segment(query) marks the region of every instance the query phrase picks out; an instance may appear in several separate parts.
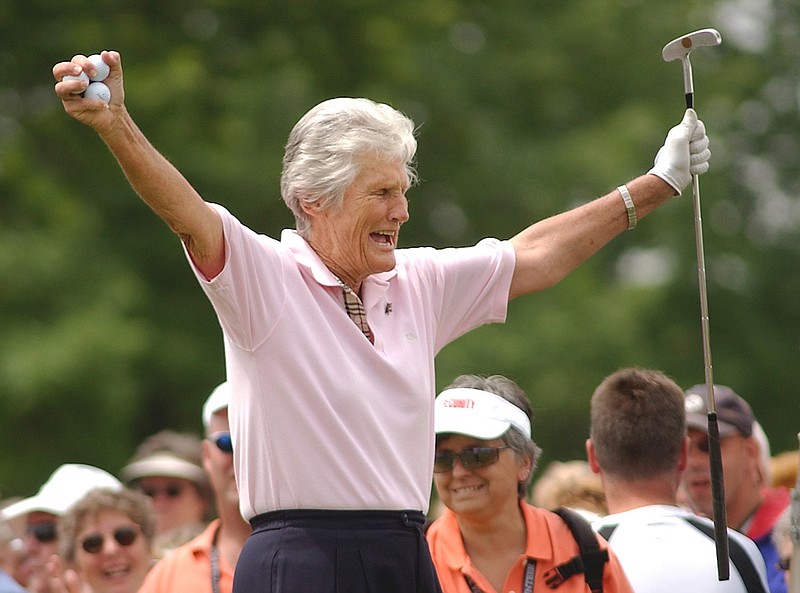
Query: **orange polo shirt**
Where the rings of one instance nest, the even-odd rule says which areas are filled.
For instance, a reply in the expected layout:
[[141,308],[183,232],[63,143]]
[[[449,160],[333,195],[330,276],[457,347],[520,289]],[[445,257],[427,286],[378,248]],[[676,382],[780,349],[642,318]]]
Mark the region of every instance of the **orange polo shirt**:
[[[520,556],[507,576],[502,592],[496,591],[472,564],[463,543],[455,514],[448,509],[428,527],[427,538],[435,566],[444,593],[472,593],[464,576],[469,577],[483,593],[521,593],[524,571],[529,558],[535,561],[534,593],[584,593],[590,591],[582,574],[575,575],[565,581],[556,589],[550,589],[544,581],[544,573],[579,553],[578,545],[564,521],[555,513],[534,507],[522,501],[521,505],[527,532],[526,552]],[[604,569],[603,584],[604,593],[634,593],[615,555],[609,548],[609,560]],[[607,547],[605,540],[597,536],[603,547]]]
[[[219,526],[219,519],[216,519],[197,537],[169,552],[155,564],[146,577],[144,583],[137,593],[212,593],[211,572],[211,547],[214,536]],[[232,593],[233,569],[220,554],[219,559],[220,578],[219,583],[219,593]]]

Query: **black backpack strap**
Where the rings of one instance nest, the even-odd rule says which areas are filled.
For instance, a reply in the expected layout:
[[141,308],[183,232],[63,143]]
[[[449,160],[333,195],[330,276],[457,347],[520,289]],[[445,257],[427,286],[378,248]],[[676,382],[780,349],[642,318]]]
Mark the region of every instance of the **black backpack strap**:
[[596,535],[589,522],[577,513],[568,509],[561,507],[554,510],[565,522],[579,546],[579,554],[567,561],[545,572],[543,576],[548,587],[555,589],[568,579],[577,574],[583,573],[586,582],[592,593],[602,593],[603,587],[603,574],[605,565],[609,558],[607,549],[601,548]]
[[597,530],[597,534],[598,533],[605,539],[609,542],[611,536],[617,527],[617,524],[612,524],[610,525],[605,525]]
[[[764,588],[756,568],[747,552],[741,544],[733,538],[729,538],[729,551],[730,559],[741,577],[748,593],[767,593]],[[692,517],[685,517],[686,521],[705,534],[710,538],[714,540],[714,527],[697,520]]]

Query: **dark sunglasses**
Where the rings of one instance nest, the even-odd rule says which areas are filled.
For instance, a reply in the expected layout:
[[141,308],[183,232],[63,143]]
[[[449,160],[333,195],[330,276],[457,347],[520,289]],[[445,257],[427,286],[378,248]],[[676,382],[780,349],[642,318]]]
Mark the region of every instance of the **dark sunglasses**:
[[708,454],[710,449],[708,436],[704,436],[696,439],[690,439],[690,444],[696,447],[699,451],[703,453]]
[[231,454],[233,451],[233,447],[232,440],[230,432],[222,432],[214,435],[209,438],[216,446],[219,450],[225,453]]
[[458,453],[450,451],[436,451],[434,459],[434,473],[440,473],[445,472],[453,469],[457,458],[463,467],[468,470],[478,469],[492,464],[498,461],[500,450],[509,449],[508,445],[500,447],[479,447],[466,449]]
[[[112,533],[113,537],[120,546],[127,547],[133,544],[136,540],[138,536],[138,530],[132,527],[119,527]],[[83,550],[90,554],[96,554],[101,552],[104,546],[105,540],[105,536],[101,534],[93,534],[84,538],[81,543]]]
[[162,494],[168,498],[177,498],[181,496],[184,490],[184,486],[176,484],[171,484],[162,489],[150,487],[140,489],[144,494],[151,498],[155,498]]
[[[708,454],[710,450],[709,439],[708,435],[704,435],[697,438],[690,438],[690,444],[697,448],[701,453]],[[726,440],[736,435],[728,435],[723,437],[720,437],[719,441],[721,446]]]
[[49,543],[55,541],[57,538],[56,522],[43,522],[41,523],[34,524],[27,526],[26,531],[29,534],[33,535],[34,538],[41,543]]
[[790,557],[786,557],[780,559],[777,564],[777,567],[781,570],[785,572],[790,570],[791,564],[791,558]]

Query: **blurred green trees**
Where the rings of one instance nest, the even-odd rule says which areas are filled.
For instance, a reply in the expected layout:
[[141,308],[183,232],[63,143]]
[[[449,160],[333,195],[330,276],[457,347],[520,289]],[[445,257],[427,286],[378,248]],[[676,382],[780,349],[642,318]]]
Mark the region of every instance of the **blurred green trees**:
[[[234,0],[125,1],[111,11],[107,3],[10,0],[0,6],[0,389],[0,497],[32,493],[61,462],[81,460],[117,472],[142,438],[164,427],[200,431],[200,404],[224,375],[221,336],[214,315],[185,262],[178,239],[137,199],[101,141],[64,114],[52,90],[51,66],[76,54],[117,48],[124,59],[128,108],[151,140],[209,200],[222,203],[253,229],[275,236],[293,221],[277,189],[283,145],[292,125],[309,107],[331,96],[364,96],[390,103],[412,116],[419,126],[419,185],[410,192],[412,218],[404,228],[401,245],[467,245],[485,236],[509,237],[536,220],[596,197],[648,169],[669,128],[683,117],[683,91],[680,64],[661,61],[663,44],[690,30],[715,26],[723,35],[723,46],[693,54],[697,107],[712,139],[712,170],[701,179],[715,380],[732,386],[751,402],[777,451],[796,447],[800,402],[795,390],[800,380],[799,104],[800,88],[800,8],[790,0],[646,3],[639,0],[566,0],[537,2],[297,0],[287,3]],[[591,391],[604,376],[625,365],[660,368],[685,387],[704,380],[690,191],[600,252],[558,287],[511,303],[508,324],[479,329],[445,349],[437,360],[440,387],[462,373],[504,373],[527,389],[537,414],[533,435],[549,460],[582,457]]]

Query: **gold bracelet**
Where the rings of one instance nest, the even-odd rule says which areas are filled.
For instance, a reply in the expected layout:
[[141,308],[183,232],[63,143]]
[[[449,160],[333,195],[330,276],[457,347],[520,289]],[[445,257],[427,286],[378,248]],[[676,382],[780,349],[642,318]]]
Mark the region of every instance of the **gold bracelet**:
[[630,230],[634,229],[637,225],[637,219],[635,206],[629,191],[626,185],[620,185],[617,189],[621,195],[627,211],[628,224],[627,229]]

